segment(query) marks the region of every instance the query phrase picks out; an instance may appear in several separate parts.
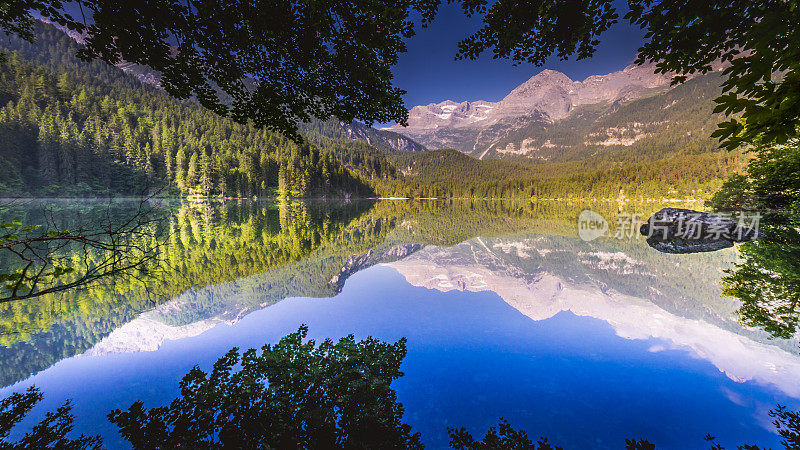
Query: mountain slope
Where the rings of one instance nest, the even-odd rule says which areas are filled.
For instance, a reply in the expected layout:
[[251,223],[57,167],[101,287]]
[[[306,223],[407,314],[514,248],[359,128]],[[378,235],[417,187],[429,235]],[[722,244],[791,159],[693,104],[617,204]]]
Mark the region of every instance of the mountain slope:
[[669,88],[669,76],[653,74],[653,66],[629,66],[623,70],[606,75],[589,77],[582,82],[573,81],[560,72],[545,70],[513,90],[500,102],[464,102],[459,104],[449,101],[410,109],[409,127],[394,126],[387,129],[409,136],[430,148],[452,148],[479,158],[522,158],[540,161],[567,161],[608,154],[640,153],[657,147],[662,155],[694,146],[693,153],[714,150],[714,145],[708,137],[719,118],[712,111],[720,80],[717,73],[696,77],[681,85]]
[[79,44],[51,25],[36,23],[36,43],[26,42],[12,36],[0,43],[0,50],[13,52],[6,63],[0,64],[0,160],[0,189],[4,195],[95,195],[101,193],[137,195],[146,189],[162,186],[185,195],[259,196],[279,193],[295,196],[322,195],[375,195],[376,182],[396,179],[396,172],[381,151],[363,142],[308,133],[306,144],[298,145],[274,133],[235,123],[203,109],[192,102],[175,100],[159,89],[117,68],[98,62],[86,63],[74,57]]
[[704,199],[716,192],[724,179],[738,171],[746,164],[747,155],[742,152],[715,151],[691,155],[674,155],[662,158],[638,161],[632,158],[624,163],[596,157],[578,161],[543,163],[534,164],[522,161],[490,159],[480,160],[451,149],[418,153],[396,152],[390,155],[390,160],[408,179],[444,192],[451,196],[467,198],[580,199],[616,199],[621,198],[654,201],[676,198]]
[[571,161],[600,156],[622,163],[632,158],[643,160],[677,154],[694,154],[716,150],[716,141],[709,137],[722,117],[713,113],[721,79],[716,72],[689,80],[666,91],[629,101],[619,101],[587,105],[577,108],[566,118],[552,122],[533,118],[518,125],[501,129],[500,125],[483,132],[484,138],[478,142],[484,158],[522,157],[542,161]]
[[538,112],[552,120],[561,119],[577,106],[637,97],[649,89],[666,86],[669,82],[669,76],[653,74],[653,66],[633,66],[606,75],[590,77],[583,81],[573,81],[561,72],[545,69],[513,90],[498,103],[480,101],[456,103],[449,100],[441,103],[413,107],[409,112],[409,127],[405,128],[397,125],[390,127],[393,131],[415,133],[419,130],[448,127],[457,128],[470,128],[491,126],[502,119],[526,116]]
[[348,124],[340,122],[346,136],[351,139],[359,139],[380,149],[389,149],[405,151],[427,151],[426,147],[403,135],[395,132],[384,130],[378,130],[357,122],[352,122]]
[[335,118],[332,118],[325,122],[315,119],[300,125],[300,129],[307,133],[314,134],[338,140],[362,141],[366,144],[384,152],[390,152],[394,150],[416,152],[427,151],[425,147],[412,139],[401,134],[385,130],[378,130],[356,121],[346,123]]

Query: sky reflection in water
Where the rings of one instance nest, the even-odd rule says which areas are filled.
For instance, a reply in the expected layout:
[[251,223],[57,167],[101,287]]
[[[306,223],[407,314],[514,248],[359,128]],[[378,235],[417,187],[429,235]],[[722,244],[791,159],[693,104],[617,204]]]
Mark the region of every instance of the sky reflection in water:
[[[293,297],[239,316],[229,311],[191,322],[166,325],[158,320],[171,310],[165,307],[145,314],[121,327],[83,355],[68,358],[23,381],[2,390],[4,394],[35,384],[46,394],[36,413],[51,409],[70,397],[75,402],[76,430],[100,432],[111,449],[121,444],[115,428],[104,419],[108,411],[142,399],[148,407],[165,404],[178,394],[177,381],[195,364],[206,369],[230,347],[251,348],[275,341],[306,323],[313,338],[336,338],[353,332],[357,337],[375,336],[389,341],[408,337],[408,355],[402,367],[406,375],[394,384],[406,412],[405,418],[431,449],[447,446],[446,426],[464,426],[481,435],[501,417],[533,436],[543,435],[566,448],[621,448],[625,438],[647,438],[661,449],[703,448],[703,436],[711,432],[726,447],[745,442],[777,447],[778,438],[768,430],[767,410],[777,402],[799,407],[800,358],[788,343],[776,348],[761,334],[741,329],[724,313],[726,302],[702,297],[719,295],[714,281],[708,281],[704,292],[666,293],[670,285],[680,292],[693,284],[682,271],[714,261],[711,274],[730,261],[734,253],[709,256],[655,255],[643,242],[623,253],[600,242],[590,244],[566,237],[526,234],[501,238],[478,238],[454,245],[415,247],[409,257],[386,256],[401,243],[379,249],[385,257],[375,256],[347,279],[342,292],[332,298]],[[250,293],[241,281],[218,300],[236,305]],[[640,285],[649,278],[660,279],[649,287]],[[310,276],[298,269],[292,276]]]

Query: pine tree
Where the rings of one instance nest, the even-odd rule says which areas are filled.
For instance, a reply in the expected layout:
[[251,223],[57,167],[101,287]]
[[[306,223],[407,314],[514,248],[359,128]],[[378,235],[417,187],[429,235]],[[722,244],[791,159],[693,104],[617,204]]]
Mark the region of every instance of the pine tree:
[[186,166],[186,151],[184,146],[180,146],[176,154],[175,167],[175,176],[176,186],[184,193],[187,191],[186,174],[185,170]]
[[73,133],[73,128],[77,128],[71,120],[67,119],[63,119],[59,116],[56,116],[57,126],[60,128],[58,141],[59,177],[62,184],[69,186],[75,184],[75,149],[76,145]]
[[164,156],[165,162],[164,160],[165,168],[165,178],[167,186],[171,185],[174,178],[174,165],[172,153],[171,149],[166,149]]
[[196,187],[198,180],[199,167],[198,166],[198,157],[197,152],[193,152],[190,158],[185,181],[186,186],[187,190],[192,191]]
[[49,185],[57,183],[58,179],[57,167],[56,165],[58,146],[55,133],[55,127],[52,116],[47,113],[42,119],[38,135],[38,152],[37,150],[39,175],[42,185]]
[[203,195],[207,196],[211,194],[212,188],[212,169],[210,159],[206,152],[202,150],[201,154],[200,167],[200,187]]

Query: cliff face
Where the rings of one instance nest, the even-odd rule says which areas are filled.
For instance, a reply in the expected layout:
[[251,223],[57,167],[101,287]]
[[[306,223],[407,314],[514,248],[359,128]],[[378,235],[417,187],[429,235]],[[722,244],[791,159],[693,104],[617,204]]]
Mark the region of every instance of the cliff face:
[[330,284],[335,286],[337,292],[341,292],[342,288],[349,277],[357,272],[379,263],[400,260],[416,252],[423,247],[419,244],[406,244],[392,247],[384,252],[371,250],[364,254],[351,256],[345,263],[338,273],[329,280]]
[[[676,97],[670,84],[671,75],[655,74],[653,66],[632,66],[613,73],[588,77],[582,81],[574,81],[561,72],[545,69],[514,89],[498,102],[472,101],[457,103],[450,100],[413,107],[409,112],[408,128],[397,125],[383,129],[406,135],[430,149],[452,148],[475,157],[486,158],[524,157],[542,160],[558,159],[567,150],[582,146],[595,147],[585,154],[603,153],[608,147],[626,147],[653,135],[652,127],[663,129],[673,121],[687,121],[692,122],[691,131],[702,131],[702,122],[693,117],[689,119],[683,106],[672,109],[674,117],[662,113],[676,98],[670,98],[669,102],[649,102],[654,97]],[[614,114],[625,106],[637,102],[648,102],[635,107],[646,117],[664,117],[665,121],[642,121],[628,113]],[[695,96],[678,99],[690,103],[693,111],[711,99]]]
[[346,136],[351,139],[359,139],[377,148],[416,152],[421,151],[427,151],[426,147],[406,136],[392,131],[378,130],[357,122],[346,123],[341,121],[340,124]]

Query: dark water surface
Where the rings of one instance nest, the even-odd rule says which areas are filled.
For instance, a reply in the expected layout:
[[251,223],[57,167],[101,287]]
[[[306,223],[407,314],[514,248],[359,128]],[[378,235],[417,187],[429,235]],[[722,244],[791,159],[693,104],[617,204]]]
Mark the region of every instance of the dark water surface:
[[[258,203],[188,204],[173,207],[160,232],[168,237],[164,251],[167,270],[146,289],[135,285],[102,286],[38,300],[1,305],[0,379],[3,396],[36,384],[46,396],[22,428],[72,398],[78,431],[101,434],[110,449],[125,445],[105,414],[141,398],[148,408],[166,404],[179,393],[178,380],[196,364],[205,370],[230,347],[261,347],[308,323],[312,339],[335,338],[352,333],[361,338],[408,339],[408,354],[401,368],[406,374],[393,385],[406,409],[405,418],[430,449],[447,447],[447,426],[464,426],[480,436],[502,416],[514,426],[570,449],[623,448],[625,438],[646,438],[662,449],[706,448],[703,436],[711,432],[726,448],[745,443],[779,447],[766,412],[777,403],[800,408],[800,361],[796,339],[772,340],[765,332],[739,325],[737,300],[722,296],[718,278],[736,259],[736,247],[712,253],[673,255],[656,252],[641,239],[616,239],[610,235],[587,243],[578,237],[575,220],[585,205],[546,205],[481,203],[385,202],[376,203],[267,205]],[[27,221],[38,220],[33,204],[22,207]],[[617,205],[595,207],[607,218],[617,213]],[[77,206],[61,203],[66,221]],[[659,206],[639,208],[645,217]]]

